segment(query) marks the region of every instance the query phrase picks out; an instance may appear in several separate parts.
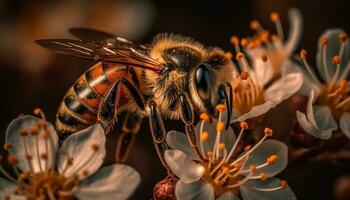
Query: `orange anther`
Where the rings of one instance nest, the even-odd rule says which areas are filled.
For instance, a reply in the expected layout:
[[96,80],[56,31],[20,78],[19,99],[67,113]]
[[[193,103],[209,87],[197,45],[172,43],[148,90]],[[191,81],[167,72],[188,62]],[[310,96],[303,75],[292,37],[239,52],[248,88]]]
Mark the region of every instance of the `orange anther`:
[[271,40],[274,41],[278,40],[279,38],[276,34],[272,34],[271,36]]
[[216,127],[217,131],[218,132],[222,132],[224,130],[225,126],[223,122],[218,122]]
[[206,113],[201,113],[200,115],[200,119],[204,121],[208,121],[209,119],[209,115]]
[[321,45],[324,46],[328,44],[328,39],[329,38],[325,37],[321,39]]
[[348,35],[344,32],[339,34],[339,38],[341,42],[346,42],[348,38]]
[[266,54],[262,54],[261,57],[261,58],[263,62],[267,62],[268,59]]
[[277,159],[278,161],[278,156],[276,155],[271,155],[271,156],[267,158],[267,162],[268,164],[272,164],[276,163]]
[[264,31],[260,33],[260,40],[263,42],[268,42],[269,41],[270,33],[268,31]]
[[33,136],[35,136],[39,134],[39,132],[38,128],[34,127],[33,126],[30,130],[30,134]]
[[250,42],[248,46],[249,49],[254,49],[256,46],[254,42]]
[[8,143],[5,143],[3,146],[3,147],[7,152],[12,146],[12,145]]
[[260,25],[259,21],[255,20],[252,20],[250,24],[250,28],[254,30],[258,29],[260,26]]
[[37,109],[34,109],[33,113],[36,115],[39,115],[37,116],[41,115],[42,111],[40,108],[35,108]]
[[250,168],[251,173],[255,173],[257,170],[256,166],[255,165],[251,165]]
[[26,135],[27,137],[29,133],[28,132],[26,129],[21,129],[19,132],[20,136],[25,137]]
[[247,80],[249,76],[249,73],[246,71],[244,71],[240,73],[240,78],[243,80]]
[[224,104],[219,104],[216,106],[216,110],[218,110],[220,112],[224,112],[226,108]]
[[238,163],[234,165],[234,169],[235,168],[238,170],[243,166],[239,163]]
[[96,144],[92,144],[91,146],[92,148],[95,152],[99,150],[99,146]]
[[213,154],[213,152],[209,151],[207,153],[208,158],[209,156],[210,158]]
[[230,52],[226,52],[225,55],[226,58],[231,59],[233,58],[233,54]]
[[201,135],[202,139],[202,141],[207,141],[209,136],[208,132],[204,131],[203,131]]
[[220,151],[224,151],[222,150],[226,149],[226,147],[224,143],[220,143],[219,145],[218,143],[218,148]]
[[244,122],[240,122],[240,128],[243,129],[248,129],[249,128],[248,123]]
[[42,155],[41,153],[41,157],[43,160],[47,160],[48,158],[48,154],[44,153]]
[[248,145],[244,147],[244,151],[248,151],[253,147],[250,145]]
[[340,62],[341,60],[339,55],[334,55],[336,56],[333,56],[332,60],[333,64],[337,65],[341,63]]
[[9,155],[7,158],[7,162],[11,165],[16,165],[18,163],[18,159],[14,156],[13,155]]
[[279,21],[280,18],[278,13],[277,12],[273,12],[270,14],[270,18],[272,22],[276,22]]
[[243,47],[248,45],[248,40],[246,38],[242,38],[244,39],[241,39],[241,44]]
[[341,88],[343,90],[347,88],[348,82],[345,80],[340,80],[339,84],[339,88]]
[[236,36],[232,36],[230,39],[231,44],[235,45],[239,45],[239,38]]
[[229,168],[225,166],[222,166],[221,169],[224,174],[230,173],[229,172]]
[[263,172],[263,173],[260,174],[260,179],[264,181],[265,180],[267,179],[267,174]]
[[273,133],[272,129],[266,127],[264,130],[264,134],[267,136],[271,137],[273,134]]
[[244,54],[241,52],[240,52],[236,54],[236,59],[238,60],[244,58]]
[[282,180],[280,184],[282,189],[286,188],[287,186],[287,182],[284,180]]
[[304,49],[302,49],[299,54],[299,55],[302,60],[306,60],[307,58],[307,51]]

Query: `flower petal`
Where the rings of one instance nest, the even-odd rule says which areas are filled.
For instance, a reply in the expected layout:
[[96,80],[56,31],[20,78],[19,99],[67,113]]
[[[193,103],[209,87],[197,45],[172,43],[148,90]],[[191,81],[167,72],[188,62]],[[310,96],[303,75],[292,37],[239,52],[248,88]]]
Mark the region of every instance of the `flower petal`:
[[240,121],[238,122],[241,122],[251,118],[257,117],[261,115],[266,113],[267,112],[276,105],[275,104],[275,103],[271,101],[267,101],[264,103],[253,107],[249,112],[242,115],[232,122]]
[[[11,144],[11,148],[9,150],[9,154],[15,156],[18,160],[17,166],[20,170],[25,171],[30,171],[27,155],[32,156],[31,162],[33,167],[34,172],[38,172],[45,168],[45,161],[41,157],[42,154],[47,154],[48,158],[47,168],[50,169],[54,166],[55,158],[58,147],[58,138],[55,130],[53,126],[49,123],[43,120],[29,115],[25,115],[17,118],[12,121],[7,128],[6,133],[6,143]],[[23,129],[27,129],[29,130],[36,126],[37,122],[43,122],[47,124],[48,139],[44,139],[44,134],[46,134],[44,129],[40,129],[36,137],[30,134],[26,136],[20,136],[20,131]],[[48,149],[45,148],[47,144]]]
[[203,182],[201,181],[197,181],[190,184],[186,184],[180,181],[178,181],[176,185],[175,191],[175,195],[178,200],[214,200],[214,190],[212,186],[208,183]]
[[1,177],[0,178],[0,198],[1,200],[5,200],[6,198],[4,197],[10,197],[11,200],[13,199],[16,200],[25,199],[27,198],[17,195],[15,195],[15,191],[17,188],[16,184],[8,180]]
[[215,200],[240,200],[240,198],[235,195],[231,192],[226,192],[226,193],[222,195],[218,198]]
[[[318,45],[317,60],[317,67],[320,74],[323,79],[326,80],[324,69],[323,54],[321,42],[324,37],[327,37],[328,39],[326,58],[326,61],[327,69],[331,80],[334,75],[336,71],[336,67],[333,63],[332,61],[332,57],[339,54],[341,43],[339,39],[339,35],[340,33],[344,33],[344,30],[336,28],[337,29],[330,29],[324,32],[319,39]],[[340,72],[340,74],[343,74],[343,72],[350,59],[350,43],[348,39],[345,43],[343,55],[341,59]],[[345,78],[347,77],[343,77],[343,79]]]
[[350,139],[350,113],[346,112],[348,113],[344,113],[341,117],[339,122],[340,128],[345,135]]
[[265,100],[267,101],[271,101],[277,104],[288,98],[292,95],[296,93],[301,87],[303,82],[303,77],[301,73],[292,73],[287,75],[286,75],[279,79],[275,82],[268,88],[264,94]]
[[192,161],[184,152],[177,150],[166,150],[164,156],[165,160],[168,165],[175,175],[179,177],[180,181],[187,184],[198,180],[201,178],[205,171],[204,167]]
[[290,187],[288,186],[285,188],[273,191],[260,191],[253,188],[262,188],[267,189],[277,187],[279,187],[282,181],[276,178],[270,178],[266,180],[265,181],[257,180],[252,180],[247,182],[243,185],[240,188],[241,193],[244,200],[271,200],[295,200],[297,199],[294,194]]
[[[63,143],[59,151],[57,166],[59,172],[64,174],[67,178],[75,174],[81,178],[83,173],[87,171],[90,175],[94,173],[102,164],[106,153],[105,144],[106,140],[105,133],[103,129],[98,123],[88,128],[80,131],[69,136]],[[67,166],[68,160],[69,158],[73,158],[73,162],[71,166]]]
[[79,199],[90,200],[101,200],[128,199],[133,192],[139,184],[141,179],[139,173],[132,168],[126,165],[115,164],[105,167],[104,167],[99,170],[91,176],[84,180],[78,183],[77,187],[77,191],[74,195]]
[[187,135],[181,132],[173,131],[171,131],[167,133],[166,141],[170,148],[179,150],[183,152],[190,158],[195,160],[199,160],[199,157],[190,144]]
[[277,159],[275,163],[270,164],[257,170],[253,175],[254,176],[258,176],[262,173],[266,173],[268,177],[271,177],[276,175],[282,171],[287,165],[288,159],[288,150],[287,146],[283,143],[279,141],[271,139],[265,141],[252,152],[244,165],[244,168],[247,169],[252,165],[258,166],[267,162],[267,159],[272,155],[276,155]]
[[288,37],[285,44],[285,51],[287,55],[291,55],[294,52],[296,48],[299,43],[303,30],[303,18],[301,12],[297,9],[295,8],[291,8],[288,12],[289,20],[289,32]]
[[[308,96],[309,95],[311,90],[314,90],[316,94],[319,94],[320,92],[320,87],[322,86],[318,81],[318,79],[316,80],[313,79],[303,64],[298,64],[290,60],[289,60],[285,62],[282,69],[282,76],[284,76],[291,73],[302,73],[303,75],[303,83],[298,93],[304,95],[304,96]],[[313,72],[315,77],[317,77],[315,74],[315,72]]]
[[[213,148],[215,143],[217,132],[216,128],[217,124],[217,120],[213,119],[211,123],[207,122],[205,122],[203,127],[203,131],[206,131],[208,134],[208,140],[207,140],[203,142],[203,146],[205,153],[209,151],[213,151]],[[225,129],[220,135],[220,143],[224,143],[227,149],[230,149],[233,145],[236,139],[236,135],[231,127],[230,126],[227,130]],[[201,121],[197,123],[195,127],[195,131],[197,136],[197,146],[199,146],[200,140],[200,135],[199,135],[202,122],[203,121]],[[226,114],[223,114],[221,121],[226,123]]]
[[338,127],[337,123],[333,117],[330,108],[327,106],[314,106],[314,115],[317,125],[318,128],[322,130],[330,129],[334,130],[338,129]]
[[296,114],[297,120],[299,124],[303,129],[303,130],[312,135],[318,138],[323,139],[325,140],[330,138],[332,134],[332,131],[336,129],[331,129],[321,130],[316,127],[308,121],[305,114],[300,112],[301,111],[297,111]]

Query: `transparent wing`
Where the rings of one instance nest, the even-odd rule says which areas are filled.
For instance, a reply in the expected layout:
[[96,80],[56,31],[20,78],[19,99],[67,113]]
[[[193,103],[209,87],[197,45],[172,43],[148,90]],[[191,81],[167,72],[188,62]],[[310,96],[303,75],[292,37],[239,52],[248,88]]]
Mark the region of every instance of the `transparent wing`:
[[84,36],[91,32],[91,38],[94,37],[98,39],[94,40],[86,40],[58,39],[50,39],[38,40],[35,42],[41,46],[59,53],[64,54],[75,56],[80,58],[93,60],[98,61],[114,63],[124,63],[132,66],[144,68],[155,71],[159,73],[163,69],[164,65],[156,60],[150,57],[148,53],[148,49],[142,45],[135,45],[130,41],[124,38],[116,36],[106,33],[91,29],[80,28],[78,29],[72,29],[76,36],[80,34],[80,37],[88,39],[89,36]]

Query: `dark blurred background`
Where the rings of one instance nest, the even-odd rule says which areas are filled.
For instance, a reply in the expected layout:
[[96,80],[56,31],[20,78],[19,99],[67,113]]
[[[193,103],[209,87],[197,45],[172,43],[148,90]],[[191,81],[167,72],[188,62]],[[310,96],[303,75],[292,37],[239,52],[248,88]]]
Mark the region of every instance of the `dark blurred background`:
[[[121,1],[101,0],[97,1],[89,0],[64,0],[58,1],[40,0],[34,1],[12,0],[0,0],[0,89],[1,93],[0,114],[0,129],[2,133],[1,140],[3,140],[8,123],[21,113],[32,113],[34,108],[41,107],[45,112],[49,121],[54,122],[55,113],[62,98],[67,90],[81,74],[91,66],[92,62],[55,54],[41,48],[34,43],[35,39],[69,37],[66,30],[72,27],[91,27],[115,33],[140,43],[148,43],[156,33],[167,32],[177,33],[192,37],[205,44],[218,46],[228,51],[233,49],[229,41],[231,35],[245,36],[255,33],[249,29],[249,22],[253,19],[258,19],[267,28],[275,30],[269,19],[269,14],[273,11],[279,11],[285,30],[288,30],[287,10],[294,6],[302,11],[304,18],[304,33],[298,49],[305,48],[312,54],[316,52],[318,36],[325,30],[334,27],[340,27],[350,34],[349,12],[350,6],[349,1],[331,0],[280,0],[220,0],[216,1],[202,0],[182,0],[172,1],[150,0],[127,0]],[[350,185],[350,167],[349,162],[336,163],[324,162],[303,162],[280,175],[287,180],[299,199],[350,199],[344,191],[349,191]],[[132,199],[150,199],[152,195],[152,189],[155,183],[165,177],[165,172],[158,161],[153,147],[151,138],[148,128],[148,121],[144,120],[128,163],[138,170],[142,177],[142,182]],[[289,106],[286,102],[272,111],[264,122],[281,134],[289,131],[291,118],[295,115],[293,110],[287,113],[280,111]],[[166,122],[167,129],[178,129],[177,122]],[[278,121],[269,120],[269,116],[278,117]],[[108,163],[114,160],[112,153],[108,158]],[[111,137],[109,145],[114,146],[115,142]],[[309,62],[314,63],[312,57]]]

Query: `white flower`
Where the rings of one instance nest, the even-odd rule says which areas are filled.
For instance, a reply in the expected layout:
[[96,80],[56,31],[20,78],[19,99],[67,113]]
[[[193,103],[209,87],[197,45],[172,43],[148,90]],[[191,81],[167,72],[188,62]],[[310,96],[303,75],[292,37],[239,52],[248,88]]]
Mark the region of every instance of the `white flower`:
[[[234,71],[233,79],[234,97],[234,106],[233,104],[234,113],[232,122],[239,121],[245,121],[249,119],[261,116],[271,109],[297,92],[303,84],[303,77],[301,73],[292,73],[285,75],[274,81],[272,79],[273,72],[271,64],[268,60],[262,61],[262,58],[251,58],[252,62],[252,66],[249,66],[248,62],[242,52],[238,52],[237,58],[241,67],[241,74],[238,70]],[[260,60],[263,62],[258,62],[255,60]]]
[[171,130],[167,135],[167,144],[174,149],[165,151],[165,162],[180,180],[176,183],[175,194],[178,200],[199,200],[203,199],[210,200],[218,199],[223,200],[239,200],[238,194],[241,194],[244,200],[260,200],[276,199],[295,200],[296,198],[286,182],[273,177],[285,168],[287,164],[287,146],[280,142],[275,140],[264,140],[268,137],[272,135],[272,130],[267,128],[264,130],[265,135],[253,146],[240,147],[242,142],[240,140],[248,126],[247,122],[241,122],[241,130],[237,138],[231,128],[224,130],[224,125],[221,120],[222,116],[222,112],[220,112],[218,121],[206,122],[208,116],[204,114],[200,115],[202,120],[196,125],[197,144],[200,154],[199,156],[191,146],[185,134]]
[[309,95],[308,103],[306,110],[306,114],[299,111],[297,111],[297,119],[301,127],[308,133],[321,139],[329,139],[334,131],[339,129],[350,139],[350,95],[348,79],[350,68],[350,45],[346,33],[340,29],[329,29],[319,38],[319,46],[317,56],[317,68],[320,78],[316,74],[306,60],[307,58],[307,53],[304,49],[300,53],[300,57],[304,65],[297,68],[291,66],[288,72],[302,71],[304,75],[304,84],[300,92],[304,95]]
[[104,131],[101,126],[97,124],[86,129],[70,135],[59,148],[57,134],[52,125],[46,121],[32,116],[26,115],[13,120],[7,128],[5,146],[9,153],[8,161],[12,166],[18,177],[17,179],[13,178],[0,167],[0,169],[8,179],[0,178],[0,199],[71,199],[74,197],[85,200],[94,199],[127,199],[140,182],[140,176],[135,170],[128,166],[124,165],[116,164],[100,168],[106,155],[105,145],[106,139]]
[[[270,33],[263,28],[258,21],[254,20],[251,24],[252,28],[257,31],[257,35],[249,39],[243,39],[240,41],[235,35],[231,39],[231,43],[235,45],[236,57],[240,69],[235,70],[233,76],[234,98],[234,113],[232,122],[239,121],[245,121],[249,119],[260,117],[268,111],[297,92],[302,85],[303,79],[301,73],[296,73],[284,74],[281,78],[281,71],[284,71],[285,66],[294,65],[290,58],[296,47],[299,41],[302,30],[302,18],[300,12],[296,9],[289,10],[290,25],[290,34],[285,42],[281,23],[277,13],[271,13],[271,19],[276,25],[278,36],[274,35],[270,37]],[[244,50],[247,54],[248,60],[241,50],[239,43],[243,46]],[[233,56],[227,53],[228,57]]]
[[[289,19],[289,34],[287,38],[284,37],[284,33],[280,19],[279,14],[273,11],[270,16],[272,22],[274,22],[277,30],[277,35],[270,36],[269,31],[264,29],[258,21],[254,20],[251,23],[251,28],[257,32],[257,34],[251,38],[250,44],[245,49],[249,57],[255,58],[260,58],[263,54],[268,59],[271,65],[274,77],[279,77],[285,65],[285,62],[289,61],[295,50],[300,40],[302,33],[303,25],[303,21],[302,16],[299,10],[295,8],[291,8],[288,13]],[[256,62],[261,62],[260,60],[256,59],[255,63]]]

